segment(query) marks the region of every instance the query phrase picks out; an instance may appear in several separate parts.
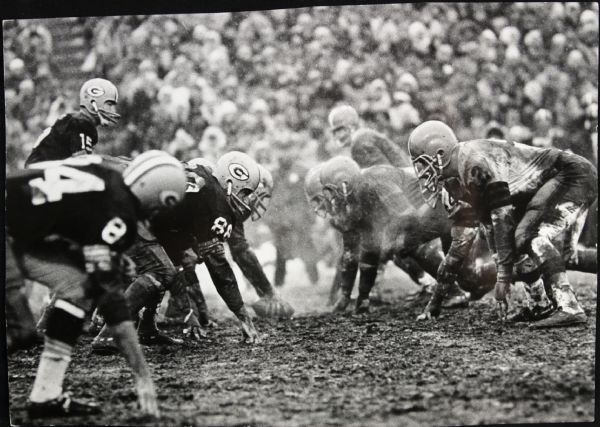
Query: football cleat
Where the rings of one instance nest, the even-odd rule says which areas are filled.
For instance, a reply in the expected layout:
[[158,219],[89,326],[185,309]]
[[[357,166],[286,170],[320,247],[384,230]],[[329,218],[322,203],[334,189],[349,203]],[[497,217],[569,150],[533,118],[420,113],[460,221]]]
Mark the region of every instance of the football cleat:
[[534,322],[542,320],[546,318],[552,314],[555,309],[552,305],[547,306],[534,306],[532,309],[528,307],[523,307],[518,311],[507,317],[507,321],[515,323],[520,322]]
[[587,316],[583,313],[579,313],[575,314],[571,313],[567,313],[562,310],[558,309],[549,317],[543,320],[534,323],[528,326],[532,329],[545,329],[561,327],[567,327],[585,324],[587,323]]
[[97,337],[92,341],[91,348],[91,352],[95,354],[104,356],[113,355],[119,354],[120,351],[113,338],[111,337]]
[[43,402],[33,402],[29,401],[27,405],[27,411],[29,418],[57,417],[91,415],[98,414],[102,412],[99,405],[95,403],[90,403],[77,400],[71,398],[69,393],[64,393],[57,398]]
[[144,331],[140,331],[138,334],[140,344],[149,346],[160,345],[179,345],[183,344],[183,340],[171,337],[162,331],[155,329],[154,330]]

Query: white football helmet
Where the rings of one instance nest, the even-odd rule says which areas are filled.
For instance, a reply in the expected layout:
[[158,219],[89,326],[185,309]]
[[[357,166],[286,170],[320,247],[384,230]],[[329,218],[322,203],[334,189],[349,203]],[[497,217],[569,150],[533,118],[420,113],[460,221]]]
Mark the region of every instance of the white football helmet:
[[457,147],[459,142],[452,129],[441,121],[432,120],[424,122],[415,128],[410,134],[408,144],[408,151],[412,161],[424,199],[430,206],[435,207],[441,190],[441,181],[444,169],[450,164],[452,151]]
[[111,124],[115,124],[120,117],[120,115],[116,113],[115,108],[118,102],[118,90],[114,84],[107,80],[99,78],[95,78],[85,82],[80,89],[80,107],[84,108],[91,114],[95,116],[100,120],[100,124],[104,126]]
[[252,201],[257,199],[256,191],[260,183],[261,176],[259,166],[254,160],[244,153],[237,151],[232,151],[223,155],[217,160],[213,174],[217,179],[222,187],[226,192],[230,205],[237,215],[242,218],[247,218],[252,212]]
[[355,161],[348,157],[344,156],[336,156],[325,162],[320,170],[320,181],[323,187],[323,193],[329,202],[331,215],[335,215],[342,211],[347,209],[348,196],[351,195],[353,182],[361,174],[359,165]]
[[330,129],[337,143],[341,146],[346,146],[350,144],[352,132],[359,128],[360,124],[359,116],[355,109],[348,105],[343,105],[333,108],[330,112],[328,118]]
[[173,207],[183,199],[186,188],[186,176],[183,165],[176,159],[165,152],[157,150],[150,150],[138,156],[132,160],[123,173],[123,178],[125,183],[140,202],[143,212],[150,219],[162,209]]

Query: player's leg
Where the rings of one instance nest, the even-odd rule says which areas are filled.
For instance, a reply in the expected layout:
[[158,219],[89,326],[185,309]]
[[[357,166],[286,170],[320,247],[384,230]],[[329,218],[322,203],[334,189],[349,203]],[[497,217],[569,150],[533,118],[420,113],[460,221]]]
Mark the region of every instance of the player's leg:
[[31,417],[66,415],[90,414],[99,412],[99,406],[78,401],[63,393],[63,383],[65,374],[70,362],[73,348],[82,331],[86,313],[91,307],[91,300],[85,296],[85,291],[88,287],[88,277],[82,264],[54,246],[47,248],[38,248],[34,251],[25,253],[21,258],[21,263],[27,277],[44,284],[56,292],[57,299],[48,316],[44,347],[40,359],[36,376],[29,398],[28,412]]
[[7,353],[10,354],[15,351],[21,349],[26,349],[34,346],[37,341],[37,334],[34,319],[32,314],[24,291],[25,287],[24,279],[8,237],[5,241],[6,267],[6,280],[5,284],[6,294],[5,306],[6,322]]
[[597,175],[592,165],[566,155],[561,157],[557,163],[560,173],[544,184],[528,204],[527,209],[515,232],[515,241],[518,252],[526,251],[539,266],[548,297],[556,303],[557,311],[548,318],[531,326],[540,328],[566,326],[585,322],[586,316],[574,293],[573,289],[567,278],[564,252],[567,245],[563,244],[568,237],[578,233],[572,229],[578,226],[578,219],[593,201],[597,192]]
[[[126,289],[125,295],[133,319],[138,319],[138,312],[145,306],[144,315],[139,324],[139,338],[141,343],[146,345],[159,344],[177,344],[182,342],[166,335],[157,328],[154,319],[156,308],[165,292],[165,283],[170,283],[175,274],[175,268],[169,259],[164,250],[157,242],[142,239],[138,236],[137,240],[127,253],[136,264],[138,276]],[[119,351],[107,328],[103,327],[92,343],[92,352],[105,355],[115,354]]]
[[287,242],[289,233],[282,230],[273,231],[274,237],[274,243],[276,251],[275,269],[274,278],[274,286],[278,287],[282,287],[285,281],[287,266],[287,261],[290,257],[290,251],[288,247],[289,242]]
[[[152,282],[152,286],[148,283],[142,283],[143,287],[150,291],[146,296],[144,289],[139,289],[139,296],[129,295],[132,299],[139,298],[145,308],[138,327],[138,332],[140,343],[146,345],[165,345],[180,344],[181,340],[170,337],[164,332],[159,330],[156,324],[156,313],[166,291],[173,283],[177,271],[163,247],[157,241],[146,241],[135,246],[128,253],[136,265],[138,273]],[[132,304],[133,309],[138,308]]]

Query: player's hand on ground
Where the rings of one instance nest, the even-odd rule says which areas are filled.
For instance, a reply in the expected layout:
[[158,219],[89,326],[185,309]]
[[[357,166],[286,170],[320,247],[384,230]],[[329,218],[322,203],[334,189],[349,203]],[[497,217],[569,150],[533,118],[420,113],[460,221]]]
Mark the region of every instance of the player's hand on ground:
[[199,341],[203,339],[207,338],[208,334],[207,330],[202,327],[196,315],[190,309],[190,313],[185,317],[184,322],[185,325],[183,330],[183,334],[186,340]]
[[498,280],[495,285],[494,294],[497,304],[498,312],[500,320],[504,322],[506,320],[508,309],[508,305],[507,298],[510,292],[511,282],[503,280]]
[[138,397],[138,403],[140,411],[145,415],[150,415],[156,417],[160,417],[154,384],[151,378],[147,377],[139,377],[136,381],[136,389]]
[[246,344],[260,344],[261,338],[258,333],[251,320],[248,318],[247,320],[241,321],[241,326],[243,338]]
[[421,321],[428,320],[426,321],[436,320],[436,319],[439,315],[441,311],[441,305],[439,304],[433,303],[431,300],[427,305],[423,312],[419,315],[418,315],[416,319],[417,321]]
[[350,298],[346,295],[340,295],[333,307],[332,311],[337,313],[342,312],[344,312],[350,302]]

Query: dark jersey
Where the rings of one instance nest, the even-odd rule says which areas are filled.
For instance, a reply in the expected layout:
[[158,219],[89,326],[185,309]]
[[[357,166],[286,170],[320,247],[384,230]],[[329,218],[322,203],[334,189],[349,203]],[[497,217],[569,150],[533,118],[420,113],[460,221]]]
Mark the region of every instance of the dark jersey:
[[159,215],[152,221],[152,229],[159,241],[171,252],[174,245],[182,250],[192,247],[196,244],[215,240],[224,241],[230,237],[235,221],[235,215],[228,202],[225,192],[217,180],[210,171],[202,166],[198,166],[192,171],[188,171],[188,184],[183,201],[172,210]]
[[91,154],[93,146],[97,145],[98,135],[95,123],[89,118],[81,113],[77,113],[67,114],[58,119],[53,126],[45,129],[36,142],[32,151],[25,163],[26,167],[33,163],[51,160],[60,160],[65,159],[76,153],[80,152]]
[[402,150],[382,134],[366,127],[358,130],[352,135],[351,150],[351,157],[358,163],[361,168],[365,168],[380,164],[390,164],[396,167],[405,167],[410,165],[408,158]]
[[37,244],[49,235],[57,235],[70,240],[82,246],[93,245],[107,245],[117,252],[121,252],[131,245],[136,233],[136,223],[139,216],[139,203],[124,182],[120,173],[112,168],[104,165],[101,157],[91,155],[67,159],[63,161],[53,161],[38,163],[32,168],[18,171],[8,176],[6,183],[6,224],[9,234],[14,240],[17,248],[25,249]]

